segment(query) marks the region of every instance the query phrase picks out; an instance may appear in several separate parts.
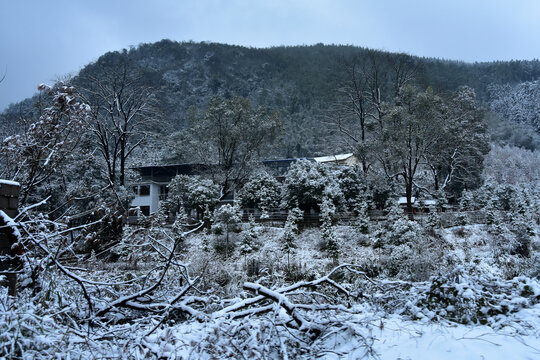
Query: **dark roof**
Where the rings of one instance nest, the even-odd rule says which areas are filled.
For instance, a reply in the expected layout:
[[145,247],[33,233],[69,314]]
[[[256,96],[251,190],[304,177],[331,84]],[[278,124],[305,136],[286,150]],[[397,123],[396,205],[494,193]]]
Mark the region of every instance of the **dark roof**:
[[196,175],[201,174],[205,172],[209,169],[209,165],[194,163],[188,163],[186,164],[155,165],[149,166],[143,166],[133,167],[130,169],[136,170],[140,173],[141,177],[146,178],[151,178],[157,181],[162,181],[167,182],[171,180],[174,176],[179,175]]
[[301,160],[305,160],[314,161],[314,159],[312,158],[290,158],[286,159],[282,159],[264,160],[263,159],[262,164],[269,167],[287,167],[291,165],[291,163]]
[[[141,166],[131,167],[131,169],[138,171],[143,178],[151,178],[156,181],[161,181],[166,182],[171,180],[175,175],[199,175],[209,171],[212,165],[196,163],[185,163],[183,164],[151,165],[147,166]],[[286,159],[279,159],[263,160],[261,163],[265,166],[272,169],[287,169],[294,161],[303,160],[314,161],[314,158],[288,158]]]

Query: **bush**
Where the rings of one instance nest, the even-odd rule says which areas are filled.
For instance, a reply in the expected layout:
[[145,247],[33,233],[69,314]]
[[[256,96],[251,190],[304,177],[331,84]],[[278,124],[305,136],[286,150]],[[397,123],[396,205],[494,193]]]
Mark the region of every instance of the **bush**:
[[500,315],[506,315],[535,305],[540,302],[540,288],[538,283],[531,279],[523,277],[515,278],[508,281],[502,281],[490,274],[486,274],[472,268],[466,269],[462,267],[458,267],[448,273],[435,276],[431,279],[427,287],[419,294],[413,306],[409,305],[409,309],[416,318],[427,318],[437,320],[445,319],[464,324],[476,323],[492,325],[500,320]]

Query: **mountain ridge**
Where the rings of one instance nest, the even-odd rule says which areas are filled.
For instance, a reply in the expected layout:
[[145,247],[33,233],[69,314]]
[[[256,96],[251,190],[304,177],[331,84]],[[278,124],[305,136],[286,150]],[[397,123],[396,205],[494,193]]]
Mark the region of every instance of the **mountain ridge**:
[[[156,90],[156,98],[165,121],[176,131],[186,126],[186,114],[190,107],[204,108],[210,98],[217,95],[226,98],[236,96],[246,97],[255,105],[262,105],[280,112],[289,131],[303,132],[305,136],[297,135],[284,144],[283,156],[300,156],[320,154],[326,150],[321,137],[327,131],[318,123],[339,97],[338,89],[350,80],[347,66],[353,63],[363,66],[377,65],[383,74],[381,84],[383,95],[389,99],[392,95],[391,63],[402,60],[416,69],[414,84],[421,89],[432,87],[436,93],[446,94],[466,84],[475,89],[480,100],[486,102],[489,98],[488,86],[492,84],[515,84],[540,78],[540,60],[523,60],[467,63],[462,61],[421,57],[402,53],[394,53],[348,45],[326,45],[322,44],[258,48],[207,42],[178,42],[165,39],[154,43],[144,43],[130,49],[108,52],[82,68],[72,81],[75,86],[85,88],[85,78],[113,69],[123,59],[129,62],[133,70],[141,74],[144,83]],[[14,120],[20,112],[27,113],[33,111],[35,96],[9,106],[2,115],[4,125]]]

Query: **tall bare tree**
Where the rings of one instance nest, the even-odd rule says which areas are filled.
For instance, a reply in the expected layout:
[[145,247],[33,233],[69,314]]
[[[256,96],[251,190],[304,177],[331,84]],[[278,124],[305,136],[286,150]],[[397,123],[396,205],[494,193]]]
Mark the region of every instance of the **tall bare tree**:
[[152,88],[145,85],[137,71],[124,59],[121,63],[113,67],[108,67],[100,70],[97,75],[86,75],[85,79],[88,85],[83,92],[93,109],[93,114],[91,119],[88,123],[90,129],[95,137],[98,149],[107,167],[107,178],[110,184],[124,186],[126,179],[126,171],[128,160],[135,150],[142,145],[148,136],[150,129],[158,123],[158,112],[154,104],[154,92]]
[[[416,71],[415,64],[411,57],[403,54],[389,56],[376,52],[369,52],[365,58],[355,58],[345,65],[349,80],[338,90],[342,95],[331,111],[331,121],[353,146],[356,154],[359,158],[364,172],[368,172],[374,161],[373,151],[374,147],[372,130],[376,127],[381,127],[384,115],[384,101],[390,101],[392,97],[399,95],[402,88],[413,81]],[[389,82],[393,90],[393,95],[388,87]]]

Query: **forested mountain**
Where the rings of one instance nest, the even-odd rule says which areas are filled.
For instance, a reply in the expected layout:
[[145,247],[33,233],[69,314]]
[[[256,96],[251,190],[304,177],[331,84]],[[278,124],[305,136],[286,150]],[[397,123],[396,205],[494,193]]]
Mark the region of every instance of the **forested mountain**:
[[[420,89],[433,88],[435,92],[444,95],[465,84],[475,89],[479,99],[486,102],[490,99],[489,86],[511,84],[540,79],[540,61],[521,61],[478,63],[471,64],[462,62],[410,56],[373,50],[351,46],[318,44],[311,46],[275,47],[262,49],[212,43],[176,42],[167,40],[151,44],[142,44],[127,50],[106,53],[95,62],[84,67],[72,81],[75,86],[85,88],[91,78],[96,78],[121,66],[126,66],[130,72],[139,74],[141,81],[153,90],[157,106],[155,117],[163,120],[169,131],[181,130],[187,123],[187,111],[192,106],[199,108],[206,106],[211,97],[217,95],[227,98],[235,96],[246,97],[255,105],[260,105],[279,111],[285,126],[283,141],[273,150],[275,156],[303,156],[343,150],[336,143],[330,147],[327,140],[333,129],[320,122],[333,116],[329,110],[342,94],[337,90],[350,80],[350,70],[352,65],[378,72],[383,101],[394,96],[393,88],[400,71],[414,74],[408,81]],[[36,101],[35,97],[10,106],[3,114],[4,133],[9,133],[6,127],[15,123],[15,119],[21,112],[28,115]]]

